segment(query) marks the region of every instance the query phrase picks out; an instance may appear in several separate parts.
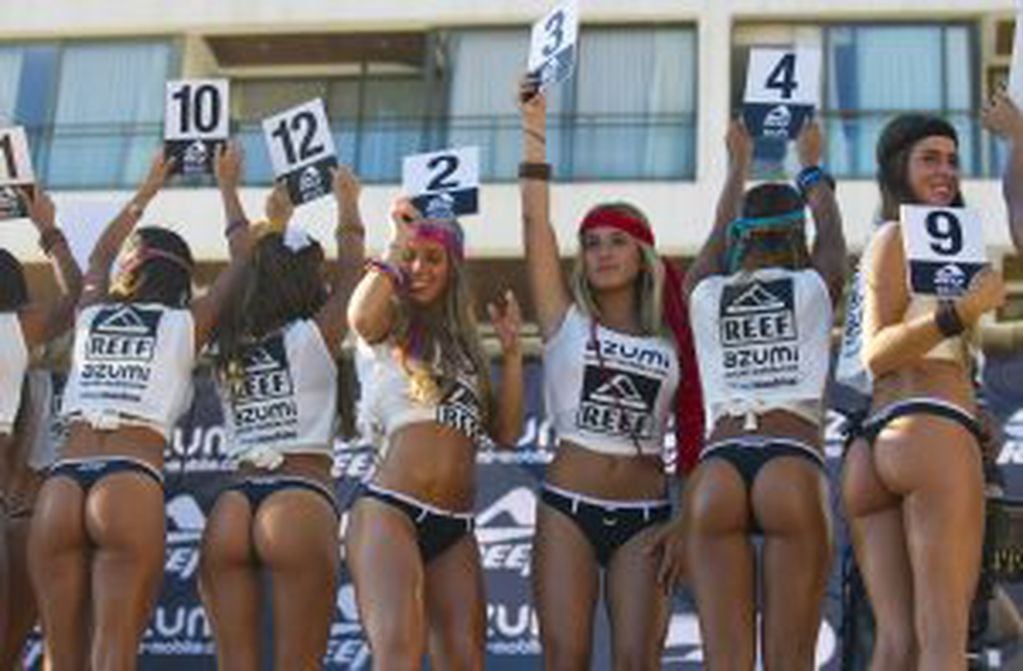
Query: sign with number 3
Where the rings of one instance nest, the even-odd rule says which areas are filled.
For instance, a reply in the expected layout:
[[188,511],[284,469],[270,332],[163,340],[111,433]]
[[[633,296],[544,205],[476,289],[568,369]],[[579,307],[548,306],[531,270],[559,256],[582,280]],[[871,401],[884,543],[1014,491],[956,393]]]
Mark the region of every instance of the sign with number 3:
[[576,0],[568,0],[555,8],[533,26],[531,36],[531,44],[527,71],[538,80],[542,89],[571,77],[576,59],[576,44],[578,32],[578,8]]

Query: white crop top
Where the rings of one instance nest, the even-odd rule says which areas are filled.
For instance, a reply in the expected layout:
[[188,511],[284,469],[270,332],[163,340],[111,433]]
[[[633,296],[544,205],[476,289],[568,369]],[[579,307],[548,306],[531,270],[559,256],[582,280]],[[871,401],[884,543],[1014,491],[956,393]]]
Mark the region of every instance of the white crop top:
[[726,276],[716,274],[701,281],[694,290],[690,302],[691,319],[708,417],[708,431],[712,431],[715,420],[723,416],[744,416],[746,430],[756,429],[757,416],[772,410],[786,410],[819,425],[823,415],[823,398],[829,365],[830,332],[833,324],[833,308],[828,290],[819,273],[812,269],[794,271],[778,268],[765,268]]
[[438,402],[425,402],[412,398],[410,378],[400,362],[398,353],[392,342],[388,340],[372,345],[359,338],[356,351],[356,365],[361,391],[358,414],[359,428],[364,437],[386,450],[388,439],[400,428],[414,423],[435,422],[458,430],[478,445],[486,445],[489,440],[482,423],[481,402],[476,375],[461,375]]
[[573,304],[568,310],[558,330],[544,345],[544,391],[546,408],[559,438],[600,453],[625,456],[662,454],[664,437],[679,381],[679,367],[676,349],[670,340],[661,337],[635,336],[611,330],[596,324]]
[[31,369],[29,373],[29,390],[32,406],[32,423],[35,430],[28,459],[28,465],[37,472],[46,469],[55,462],[68,434],[68,425],[61,415],[61,407],[64,384],[64,375],[47,369]]
[[21,401],[23,382],[29,359],[29,355],[17,312],[0,312],[0,341],[3,349],[0,358],[0,435],[12,433]]
[[287,453],[310,453],[332,455],[337,413],[337,367],[316,323],[310,320],[299,320],[289,324],[282,330],[246,347],[242,354],[243,374],[237,379],[221,381],[220,389],[229,438],[228,450],[233,458],[267,468],[277,468]]
[[195,356],[193,319],[189,310],[171,308],[158,304],[109,303],[90,306],[80,311],[76,318],[74,346],[63,406],[64,415],[70,420],[84,420],[98,430],[113,430],[122,425],[135,425],[150,428],[168,439],[175,424],[191,403],[193,392],[192,372]]

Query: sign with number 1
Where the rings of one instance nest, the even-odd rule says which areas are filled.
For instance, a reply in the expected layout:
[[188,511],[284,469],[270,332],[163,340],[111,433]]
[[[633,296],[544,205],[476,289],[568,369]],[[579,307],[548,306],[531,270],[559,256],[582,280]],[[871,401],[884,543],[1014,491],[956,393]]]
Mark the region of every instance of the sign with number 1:
[[794,138],[818,105],[821,56],[820,51],[809,49],[753,48],[750,52],[743,108],[743,116],[747,127],[754,137]]
[[315,99],[266,119],[262,123],[266,143],[269,151],[275,178],[286,181],[292,202],[299,205],[329,194],[331,190],[331,169],[338,164],[333,138],[322,99]]
[[981,218],[976,211],[964,208],[945,208],[915,205],[901,206],[900,215],[901,229],[907,257],[910,289],[913,293],[952,297],[963,294],[974,276],[987,264]]
[[176,80],[167,82],[164,130],[165,156],[175,158],[174,171],[186,175],[212,173],[212,159],[217,147],[225,143],[229,134],[229,89],[227,80],[213,79],[198,80]]
[[19,126],[0,129],[0,220],[25,217],[28,211],[16,187],[28,187],[35,182],[25,129]]
[[433,206],[442,206],[455,215],[473,214],[478,212],[479,172],[479,147],[465,147],[409,156],[403,159],[403,191],[412,198],[412,202],[420,212],[428,215]]
[[576,0],[568,0],[555,8],[533,26],[531,36],[531,44],[527,71],[538,80],[542,89],[571,77],[575,65],[578,28],[578,8]]

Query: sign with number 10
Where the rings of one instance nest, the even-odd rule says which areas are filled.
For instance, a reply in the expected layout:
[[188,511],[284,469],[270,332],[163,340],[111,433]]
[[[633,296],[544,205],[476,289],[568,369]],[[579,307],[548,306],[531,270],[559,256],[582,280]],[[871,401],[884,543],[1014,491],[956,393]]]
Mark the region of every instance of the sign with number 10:
[[186,175],[212,173],[212,159],[217,147],[225,143],[229,134],[229,115],[228,80],[176,80],[167,82],[164,131],[165,155],[175,159],[174,171]]

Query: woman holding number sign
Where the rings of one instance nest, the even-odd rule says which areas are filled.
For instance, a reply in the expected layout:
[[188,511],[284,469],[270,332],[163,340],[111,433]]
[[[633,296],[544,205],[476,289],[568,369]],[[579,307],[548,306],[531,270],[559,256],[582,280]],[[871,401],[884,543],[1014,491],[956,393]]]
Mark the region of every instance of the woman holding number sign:
[[487,306],[501,346],[503,367],[499,394],[491,392],[489,365],[479,342],[466,274],[463,230],[449,212],[421,215],[403,198],[393,210],[393,237],[383,260],[371,260],[349,306],[349,322],[359,337],[356,360],[362,392],[359,407],[359,427],[382,447],[377,471],[351,509],[346,536],[346,560],[354,581],[360,618],[370,644],[375,669],[419,669],[426,651],[434,669],[482,669],[486,625],[483,580],[472,515],[475,496],[476,448],[491,437],[501,445],[513,445],[520,433],[523,414],[522,356],[519,342],[520,314],[514,295],[507,291],[503,306]]
[[[318,669],[326,647],[335,600],[338,563],[338,521],[331,474],[338,386],[336,361],[347,326],[345,312],[352,287],[362,271],[365,233],[358,207],[360,184],[346,167],[334,173],[333,190],[338,206],[338,259],[332,292],[325,291],[322,278],[323,250],[306,232],[285,228],[293,209],[284,185],[276,186],[267,203],[268,223],[263,225],[243,280],[240,298],[228,309],[218,325],[218,374],[229,430],[229,449],[239,466],[240,478],[220,495],[205,527],[201,554],[200,591],[209,614],[221,669],[259,669],[262,657],[262,604],[273,603],[274,668]],[[270,573],[271,595],[261,595],[261,570]],[[230,180],[237,181],[240,164],[220,167],[231,171]]]
[[[710,414],[710,437],[687,487],[684,509],[688,574],[695,596],[708,669],[752,669],[757,656],[757,562],[752,536],[763,536],[759,575],[762,581],[762,658],[766,669],[812,669],[831,556],[831,525],[823,449],[824,403],[834,305],[841,297],[846,249],[832,179],[819,167],[824,141],[817,122],[806,123],[797,139],[797,152],[803,167],[795,184],[763,183],[743,194],[754,145],[743,123],[734,120],[726,138],[730,160],[729,175],[719,201],[715,226],[686,278],[704,394]],[[812,212],[817,234],[811,249],[806,241],[806,207]]]
[[[942,208],[962,206],[957,133],[953,127],[941,118],[906,114],[893,120],[884,130],[877,145],[878,176],[885,222],[874,234],[864,259],[863,361],[874,380],[871,413],[848,450],[843,473],[843,497],[850,521],[856,554],[877,622],[872,669],[965,669],[969,612],[978,579],[984,523],[983,482],[967,334],[980,317],[1004,303],[1005,289],[1001,276],[990,268],[978,273],[960,297],[944,301],[910,292],[899,206],[911,204]],[[935,248],[946,248],[964,235],[956,219],[944,216],[940,225],[927,226]]]
[[[69,435],[60,459],[53,465],[39,495],[30,530],[29,551],[32,580],[38,595],[46,656],[56,669],[135,669],[138,646],[157,595],[164,558],[163,454],[175,423],[189,405],[192,394],[192,368],[196,354],[210,338],[218,316],[238,280],[249,245],[248,225],[240,211],[234,184],[221,183],[221,191],[231,223],[227,227],[230,245],[241,250],[203,298],[192,301],[193,260],[187,243],[175,232],[157,227],[134,228],[170,173],[173,164],[159,155],[133,198],[107,227],[93,249],[75,324],[75,345],[62,409],[69,422]],[[217,155],[218,164],[236,161],[236,147]],[[124,240],[129,240],[111,281],[107,278]]]
[[637,208],[617,201],[590,209],[579,226],[580,253],[570,285],[563,278],[549,212],[550,165],[546,163],[546,100],[533,79],[525,79],[520,90],[525,160],[520,167],[526,261],[543,341],[547,409],[560,439],[556,456],[547,469],[538,507],[532,574],[545,666],[550,669],[590,668],[594,615],[603,572],[615,668],[659,668],[669,614],[669,594],[680,575],[679,536],[670,532],[671,505],[662,454],[669,418],[675,417],[679,466],[690,467],[703,433],[702,403],[680,275],[656,253],[651,225]]
[[39,186],[21,192],[30,219],[39,233],[39,245],[52,264],[59,290],[58,297],[50,302],[31,302],[23,267],[11,252],[0,248],[0,341],[3,345],[3,353],[0,357],[0,668],[12,668],[34,621],[36,609],[33,595],[28,587],[26,547],[27,525],[31,511],[31,503],[21,500],[18,479],[29,458],[35,432],[32,423],[31,395],[26,374],[33,349],[52,340],[71,327],[82,283],[81,273],[62,232],[57,226],[55,205]]

